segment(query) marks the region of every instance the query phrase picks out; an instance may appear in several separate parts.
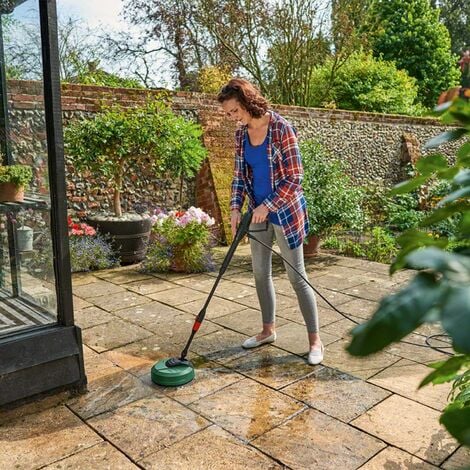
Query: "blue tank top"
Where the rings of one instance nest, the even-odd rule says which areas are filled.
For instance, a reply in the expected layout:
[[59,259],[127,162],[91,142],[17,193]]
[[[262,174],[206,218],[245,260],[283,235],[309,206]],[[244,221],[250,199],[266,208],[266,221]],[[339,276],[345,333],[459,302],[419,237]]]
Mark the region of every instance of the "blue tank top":
[[[252,170],[253,178],[253,186],[255,201],[257,206],[261,204],[265,198],[273,192],[271,185],[271,181],[267,150],[268,140],[268,135],[262,144],[255,146],[252,145],[249,140],[248,134],[246,131],[245,138],[245,151],[244,153],[246,162]],[[268,218],[270,222],[277,225],[281,225],[277,214],[270,212]]]

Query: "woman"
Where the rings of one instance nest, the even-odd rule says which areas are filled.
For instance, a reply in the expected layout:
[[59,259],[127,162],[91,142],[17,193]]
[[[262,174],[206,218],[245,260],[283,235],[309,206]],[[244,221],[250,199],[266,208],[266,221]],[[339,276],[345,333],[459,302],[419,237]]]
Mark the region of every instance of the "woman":
[[[240,212],[246,195],[252,215],[251,230],[259,230],[267,225],[267,231],[256,232],[256,237],[270,247],[275,237],[283,257],[306,277],[302,244],[308,230],[308,221],[306,213],[306,205],[301,185],[303,172],[298,144],[294,129],[282,116],[268,109],[268,102],[251,83],[243,79],[236,78],[229,81],[220,91],[218,99],[228,118],[241,124],[236,133],[235,169],[232,185],[231,210],[231,228],[234,235],[241,218]],[[275,295],[272,277],[272,251],[250,238],[253,270],[256,288],[262,314],[263,327],[261,332],[243,343],[243,348],[252,348],[276,341],[275,322]],[[289,279],[296,293],[301,311],[307,327],[310,348],[308,356],[309,365],[319,364],[323,359],[324,349],[320,339],[317,305],[313,290],[290,266],[285,263]]]

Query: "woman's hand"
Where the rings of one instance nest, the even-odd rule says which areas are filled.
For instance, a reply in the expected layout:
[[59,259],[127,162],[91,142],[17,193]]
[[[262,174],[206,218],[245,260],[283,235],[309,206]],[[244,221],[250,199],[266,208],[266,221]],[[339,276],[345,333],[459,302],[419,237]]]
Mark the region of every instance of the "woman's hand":
[[231,227],[232,237],[235,237],[236,232],[239,224],[241,220],[241,216],[240,211],[236,210],[232,210],[231,215]]
[[265,205],[262,204],[260,205],[254,209],[251,222],[254,223],[261,223],[265,222],[269,214],[269,210],[268,209]]

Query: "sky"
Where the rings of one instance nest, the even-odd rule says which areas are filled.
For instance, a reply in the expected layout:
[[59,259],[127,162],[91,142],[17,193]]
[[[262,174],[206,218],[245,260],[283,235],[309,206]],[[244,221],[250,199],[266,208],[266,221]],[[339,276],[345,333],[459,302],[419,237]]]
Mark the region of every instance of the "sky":
[[57,0],[57,5],[58,15],[66,17],[70,16],[83,18],[91,27],[96,27],[103,25],[115,30],[124,28],[125,24],[120,17],[120,13],[122,9],[123,3],[121,0]]
[[[132,32],[138,38],[139,31],[124,21],[121,14],[124,4],[123,0],[56,0],[58,17],[63,20],[70,18],[83,20],[93,30],[99,32],[125,31]],[[38,20],[37,1],[27,1],[15,10],[15,17],[22,21],[31,21],[35,24]],[[168,66],[168,61],[161,58],[157,60],[167,66],[156,67],[156,75],[152,75],[156,86],[172,86],[171,70]],[[101,65],[108,71],[118,73],[120,73],[120,64],[103,62]]]

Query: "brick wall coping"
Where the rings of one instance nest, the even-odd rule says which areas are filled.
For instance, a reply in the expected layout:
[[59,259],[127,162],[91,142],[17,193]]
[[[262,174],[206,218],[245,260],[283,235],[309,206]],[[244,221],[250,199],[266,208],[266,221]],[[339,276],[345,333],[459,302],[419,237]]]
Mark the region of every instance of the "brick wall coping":
[[[163,93],[169,94],[173,99],[174,104],[179,107],[193,108],[201,105],[218,108],[218,104],[216,100],[216,95],[196,92],[176,91],[157,89],[153,90],[143,89],[119,88],[90,85],[70,84],[62,84],[62,107],[64,111],[72,111],[77,110],[95,112],[99,110],[100,103],[105,102],[109,103],[115,101],[123,105],[131,106],[151,95],[157,96]],[[357,121],[398,124],[404,125],[411,124],[437,126],[443,125],[436,117],[420,117],[335,109],[315,108],[285,105],[272,105],[275,110],[295,118],[319,119],[333,121]],[[42,83],[37,81],[15,80],[8,80],[9,97],[14,108],[37,109],[42,107]]]

